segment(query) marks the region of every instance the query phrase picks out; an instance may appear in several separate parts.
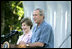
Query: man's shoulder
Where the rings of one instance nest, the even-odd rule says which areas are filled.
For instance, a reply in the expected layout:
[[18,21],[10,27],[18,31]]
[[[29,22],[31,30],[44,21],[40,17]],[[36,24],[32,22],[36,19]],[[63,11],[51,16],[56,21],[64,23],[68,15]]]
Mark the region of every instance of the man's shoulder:
[[52,28],[52,26],[46,22],[45,21],[43,27],[50,28]]

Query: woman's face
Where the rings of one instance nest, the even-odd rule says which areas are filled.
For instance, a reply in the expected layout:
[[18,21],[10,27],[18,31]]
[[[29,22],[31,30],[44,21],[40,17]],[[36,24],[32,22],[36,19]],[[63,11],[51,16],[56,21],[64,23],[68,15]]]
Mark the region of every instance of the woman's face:
[[30,29],[30,25],[29,27],[26,23],[22,23],[22,29],[26,34]]

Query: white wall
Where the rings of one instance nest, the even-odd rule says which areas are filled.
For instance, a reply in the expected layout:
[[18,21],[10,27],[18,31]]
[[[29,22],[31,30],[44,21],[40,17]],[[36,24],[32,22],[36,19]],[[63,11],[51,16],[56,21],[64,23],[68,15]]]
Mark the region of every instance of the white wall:
[[[60,45],[66,37],[70,34],[71,34],[71,1],[23,1],[24,15],[24,17],[28,17],[31,18],[32,22],[34,23],[32,15],[33,10],[36,8],[40,8],[44,10],[45,14],[45,21],[51,25],[54,31],[54,47],[56,48],[60,46]],[[61,48],[71,48],[71,37],[69,37],[67,41],[63,44]]]

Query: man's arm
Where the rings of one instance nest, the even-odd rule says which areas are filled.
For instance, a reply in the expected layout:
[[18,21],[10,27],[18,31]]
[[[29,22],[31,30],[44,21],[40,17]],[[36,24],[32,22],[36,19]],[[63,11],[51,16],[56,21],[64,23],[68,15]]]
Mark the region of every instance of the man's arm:
[[32,47],[43,47],[44,45],[45,44],[40,42],[37,42],[33,43],[29,43],[29,46]]
[[40,42],[36,42],[34,43],[28,43],[29,47],[43,47],[44,45],[45,44]]
[[[19,45],[23,45],[24,46],[28,48],[39,47],[43,47],[44,45],[45,44],[41,42],[29,43],[27,44],[22,41],[21,41]],[[23,46],[21,46],[21,47],[22,47]]]

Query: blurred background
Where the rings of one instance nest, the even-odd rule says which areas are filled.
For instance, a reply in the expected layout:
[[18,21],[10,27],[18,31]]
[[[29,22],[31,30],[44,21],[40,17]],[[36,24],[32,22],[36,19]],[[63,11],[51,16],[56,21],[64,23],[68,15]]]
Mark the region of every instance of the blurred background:
[[[11,30],[16,30],[21,31],[21,26],[20,22],[23,17],[26,18],[24,17],[29,17],[32,21],[35,26],[35,24],[33,20],[33,15],[32,14],[34,9],[39,8],[43,9],[44,11],[45,17],[45,21],[51,25],[53,29],[54,33],[54,48],[71,48],[71,1],[2,1],[1,4],[1,34],[2,36],[8,34],[6,33],[10,33]],[[11,39],[11,43],[16,43],[17,39],[17,36],[21,35],[22,33],[18,35],[17,34],[14,36],[9,39]]]

